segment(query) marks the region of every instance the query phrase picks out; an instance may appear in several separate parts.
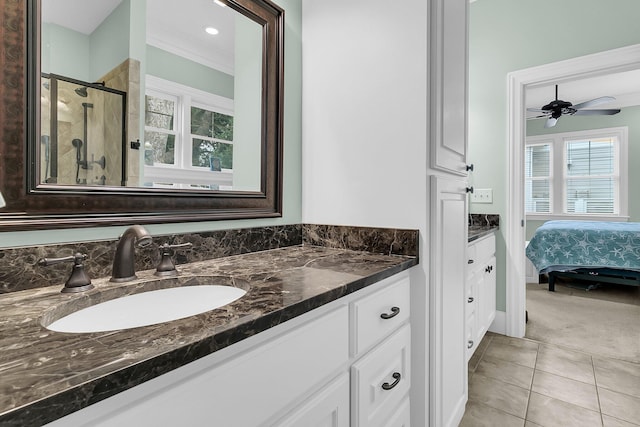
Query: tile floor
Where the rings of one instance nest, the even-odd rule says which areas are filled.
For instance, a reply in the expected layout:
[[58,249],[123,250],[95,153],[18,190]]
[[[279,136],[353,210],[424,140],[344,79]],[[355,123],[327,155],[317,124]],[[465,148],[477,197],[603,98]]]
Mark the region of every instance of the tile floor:
[[605,358],[527,339],[519,339],[488,333],[469,362],[469,397],[465,414],[459,427],[597,427],[625,427],[640,426],[640,364]]

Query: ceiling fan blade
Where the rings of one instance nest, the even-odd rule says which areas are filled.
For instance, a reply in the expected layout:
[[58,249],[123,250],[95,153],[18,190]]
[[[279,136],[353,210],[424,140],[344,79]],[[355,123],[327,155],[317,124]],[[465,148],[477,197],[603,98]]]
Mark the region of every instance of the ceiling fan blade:
[[527,111],[534,112],[546,112],[549,110],[545,110],[537,108],[527,108]]
[[526,118],[527,120],[536,119],[545,118],[549,117],[548,113],[543,115],[531,116]]
[[555,126],[557,122],[558,119],[551,117],[546,121],[546,122],[544,126],[546,128],[550,128]]
[[579,110],[572,114],[574,115],[613,115],[618,113],[622,110],[618,109],[595,109],[591,110]]
[[584,108],[588,108],[606,103],[611,102],[615,100],[615,98],[610,96],[605,96],[597,98],[572,106],[573,109],[579,110]]

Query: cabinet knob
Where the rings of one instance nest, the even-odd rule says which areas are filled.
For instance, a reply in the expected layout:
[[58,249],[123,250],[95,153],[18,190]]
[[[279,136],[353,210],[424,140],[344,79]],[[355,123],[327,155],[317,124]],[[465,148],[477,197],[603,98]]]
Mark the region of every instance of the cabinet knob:
[[474,169],[474,165],[472,164],[468,164],[470,165],[466,165],[466,171],[473,171]]
[[400,310],[400,308],[395,306],[390,308],[391,312],[392,313],[383,313],[379,316],[383,319],[390,319],[394,317],[399,314]]
[[473,347],[474,343],[474,341],[473,340],[469,340],[467,344],[467,348],[470,349]]
[[390,390],[397,386],[401,379],[401,374],[398,372],[394,372],[392,375],[393,379],[394,377],[394,382],[390,384],[386,382],[382,384],[382,389],[385,390]]
[[470,187],[466,187],[466,192],[469,193],[474,193],[474,187],[472,186]]
[[493,270],[493,266],[490,265],[485,268],[485,272],[489,273]]
[[469,297],[468,299],[468,303],[472,303],[474,300],[474,298],[473,297]]
[[473,259],[469,259],[468,262],[468,264],[473,264],[474,262],[474,260]]

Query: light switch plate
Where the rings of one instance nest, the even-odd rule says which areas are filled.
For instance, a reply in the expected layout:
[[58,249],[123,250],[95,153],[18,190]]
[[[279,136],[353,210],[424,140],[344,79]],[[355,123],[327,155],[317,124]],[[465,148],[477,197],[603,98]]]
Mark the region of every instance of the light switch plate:
[[475,189],[471,196],[471,203],[493,203],[493,192],[491,188],[487,189]]

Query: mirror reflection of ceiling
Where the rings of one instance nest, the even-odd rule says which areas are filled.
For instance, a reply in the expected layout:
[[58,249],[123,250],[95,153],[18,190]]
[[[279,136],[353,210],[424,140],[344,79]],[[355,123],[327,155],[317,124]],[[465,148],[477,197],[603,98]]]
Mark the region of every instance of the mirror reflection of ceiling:
[[[228,7],[221,7],[212,0],[191,0],[187,2],[174,0],[147,0],[147,43],[154,46],[232,75],[234,74],[234,11]],[[120,4],[122,0],[42,0],[42,15],[47,22],[54,23],[84,34],[91,34],[104,19]],[[212,37],[204,31],[208,27],[214,27],[220,32]]]
[[[576,104],[603,96],[614,96],[615,101],[600,105],[593,108],[621,108],[640,105],[640,69],[575,80],[557,82],[558,86],[558,98],[562,100]],[[555,82],[545,85],[526,89],[526,108],[540,108],[555,99]],[[528,112],[527,116],[534,116],[538,113]]]

